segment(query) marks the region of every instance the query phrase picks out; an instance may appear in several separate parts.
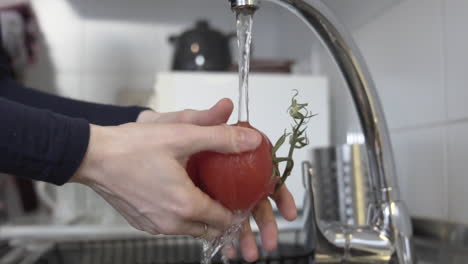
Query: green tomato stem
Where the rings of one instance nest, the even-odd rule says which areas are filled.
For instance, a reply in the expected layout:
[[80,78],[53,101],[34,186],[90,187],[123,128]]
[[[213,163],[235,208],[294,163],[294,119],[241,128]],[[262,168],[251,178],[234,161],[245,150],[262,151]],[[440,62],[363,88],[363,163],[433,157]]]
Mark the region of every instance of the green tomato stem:
[[[293,120],[295,125],[292,126],[292,133],[286,133],[286,130],[284,133],[278,140],[274,146],[272,150],[273,169],[273,173],[272,178],[279,177],[279,180],[275,187],[275,191],[279,189],[285,182],[290,175],[294,166],[293,155],[295,149],[299,149],[305,147],[309,142],[305,131],[307,127],[301,127],[305,126],[313,115],[309,111],[307,108],[308,104],[298,104],[296,98],[298,96],[298,92],[299,91],[295,90],[296,94],[292,97],[291,105],[288,109],[289,114]],[[289,149],[287,157],[277,157],[276,153],[278,150],[284,143],[287,136],[290,136],[289,141]],[[277,168],[278,164],[282,162],[286,162],[286,165],[282,174],[280,174]]]

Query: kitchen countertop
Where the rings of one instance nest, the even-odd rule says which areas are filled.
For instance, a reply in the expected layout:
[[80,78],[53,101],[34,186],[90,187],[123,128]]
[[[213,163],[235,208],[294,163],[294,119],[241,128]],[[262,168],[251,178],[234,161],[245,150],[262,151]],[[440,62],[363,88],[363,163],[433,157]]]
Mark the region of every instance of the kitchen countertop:
[[424,239],[416,237],[414,241],[417,259],[419,264],[461,264],[468,263],[468,248],[442,242],[441,241]]
[[417,218],[413,220],[415,250],[418,258],[418,263],[425,264],[435,263],[439,264],[457,264],[468,263],[468,226],[460,224],[446,222],[442,222],[434,220],[422,219]]

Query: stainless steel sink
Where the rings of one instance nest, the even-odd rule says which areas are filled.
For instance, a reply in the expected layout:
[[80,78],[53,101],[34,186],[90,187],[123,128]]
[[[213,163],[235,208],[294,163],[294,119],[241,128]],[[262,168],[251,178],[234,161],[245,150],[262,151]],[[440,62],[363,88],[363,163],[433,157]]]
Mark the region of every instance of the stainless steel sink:
[[464,225],[425,219],[413,219],[414,232],[415,236],[415,246],[419,261],[418,263],[436,263],[459,264],[463,264],[468,263],[468,226]]
[[[200,263],[201,251],[201,246],[197,241],[187,238],[167,238],[163,239],[130,240],[114,241],[103,241],[68,243],[64,243],[57,246],[46,254],[36,263],[43,264],[70,264],[107,263],[124,264],[137,263],[141,264],[178,263],[196,264]],[[415,238],[415,250],[418,261],[416,263],[425,264],[457,264],[468,263],[468,249],[464,247],[459,247],[452,245],[439,242],[441,241]],[[313,258],[313,250],[304,248],[300,243],[281,243],[279,249],[271,254],[267,254],[263,253],[260,259],[257,263],[269,263],[273,264],[286,263],[295,263],[299,264],[314,263]],[[240,258],[230,263],[245,263]],[[216,258],[213,263],[221,263],[220,259]]]
[[468,248],[461,246],[443,243],[439,241],[435,240],[431,240],[418,238],[415,238],[415,249],[419,264],[463,264],[468,263]]
[[[49,241],[10,243],[0,242],[0,264],[82,264],[95,263],[104,264],[108,263],[117,264],[144,264],[163,263],[167,264],[178,263],[194,264],[200,262],[201,252],[201,246],[200,241],[187,237],[160,236],[156,237],[120,238],[104,238],[95,237],[91,240],[73,239],[67,242],[59,242],[53,243]],[[461,264],[468,263],[468,227],[460,225],[420,219],[413,219],[414,232],[415,236],[414,245],[418,264]],[[307,237],[303,229],[282,230],[279,235],[280,245],[279,250],[269,254],[262,252],[260,259],[257,263],[268,263],[272,264],[287,263],[315,263],[313,258],[314,252],[311,246],[307,247],[305,242]],[[245,263],[240,258],[231,263]],[[218,257],[213,263],[221,263]]]
[[[200,263],[202,246],[200,241],[190,237],[159,236],[151,238],[121,239],[84,241],[64,242],[57,243],[55,246],[46,252],[38,259],[30,264],[91,264],[95,263],[104,264],[128,264],[132,263],[145,264],[174,264],[178,263],[195,264]],[[313,250],[304,246],[304,236],[302,230],[280,231],[280,244],[279,249],[272,253],[261,252],[260,260],[256,263],[293,263],[302,264],[313,263]],[[246,263],[241,258],[231,261],[231,263]],[[213,259],[213,263],[222,263],[220,257]],[[24,262],[17,262],[25,264]]]
[[[114,240],[96,241],[65,242],[57,244],[45,252],[39,258],[37,253],[30,252],[29,257],[25,254],[23,259],[19,259],[15,262],[7,262],[12,264],[90,264],[95,263],[104,264],[108,263],[117,264],[136,264],[177,263],[196,264],[200,263],[201,249],[199,242],[188,238],[173,238],[155,239]],[[415,251],[419,264],[460,264],[468,262],[468,248],[444,244],[438,241],[415,238]],[[313,263],[313,251],[295,243],[281,243],[278,251],[271,254],[263,253],[258,263],[269,263],[273,264],[286,263],[295,263],[299,264]],[[240,258],[230,263],[245,263]],[[213,263],[222,263],[218,257]]]

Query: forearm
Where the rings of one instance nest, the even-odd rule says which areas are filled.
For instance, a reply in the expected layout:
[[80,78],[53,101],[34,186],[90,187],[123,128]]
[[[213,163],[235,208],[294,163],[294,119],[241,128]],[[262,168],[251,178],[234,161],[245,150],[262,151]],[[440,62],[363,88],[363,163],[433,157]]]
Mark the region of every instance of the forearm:
[[71,117],[79,118],[83,118],[94,124],[106,126],[109,125],[117,125],[136,121],[140,113],[147,109],[140,107],[125,107],[108,105],[92,103],[74,100],[41,92],[25,87],[14,81],[8,79],[0,80],[0,97],[36,108],[45,109]]
[[37,109],[4,99],[0,97],[0,172],[8,173],[15,175],[48,182],[60,185],[68,181],[70,177],[74,174],[80,165],[87,150],[89,139],[89,123],[83,119],[72,118],[45,110]]

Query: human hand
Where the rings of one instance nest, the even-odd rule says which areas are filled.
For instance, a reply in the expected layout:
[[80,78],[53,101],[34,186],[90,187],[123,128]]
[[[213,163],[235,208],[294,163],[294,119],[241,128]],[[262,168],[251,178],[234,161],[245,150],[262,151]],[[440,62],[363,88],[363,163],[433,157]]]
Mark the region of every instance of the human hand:
[[[263,249],[268,252],[270,252],[276,249],[278,245],[278,227],[276,222],[276,218],[273,212],[271,202],[267,199],[266,199],[257,204],[252,213],[255,221],[259,228]],[[297,211],[293,197],[285,185],[282,185],[271,197],[275,203],[282,217],[289,221],[295,220],[297,216]],[[257,260],[259,256],[255,238],[251,228],[249,218],[244,223],[240,236],[239,243],[243,258],[249,262],[253,262]],[[236,249],[232,248],[226,248],[224,253],[231,259],[236,257]]]
[[[232,214],[218,203],[212,200],[192,183],[185,170],[186,160],[193,154],[206,150],[227,153],[235,153],[255,149],[261,142],[261,134],[249,129],[225,126],[200,126],[192,124],[177,123],[167,122],[144,124],[131,123],[115,127],[103,127],[91,125],[91,135],[87,153],[80,167],[72,180],[89,186],[99,194],[109,203],[135,228],[154,234],[189,235],[196,237],[202,235],[209,240],[217,236],[232,223]],[[217,106],[214,112],[216,116],[223,116],[223,111]],[[205,235],[205,223],[209,227]],[[189,115],[182,114],[183,119]]]
[[[223,99],[210,109],[203,111],[186,110],[177,112],[165,113],[158,113],[150,111],[142,112],[139,118],[139,122],[176,123],[188,123],[205,126],[222,124],[226,122],[231,114],[233,109],[232,102],[227,99]],[[252,214],[260,230],[263,248],[267,251],[272,251],[277,248],[278,238],[278,229],[270,201],[267,199],[258,204],[254,209]],[[275,201],[280,213],[286,220],[291,221],[295,220],[297,216],[297,212],[294,200],[291,194],[284,184],[271,198]],[[244,224],[240,237],[240,246],[243,257],[248,261],[252,262],[258,259],[258,251],[254,235],[251,229],[248,219]],[[235,249],[229,248],[224,252],[231,258],[235,257]]]
[[216,103],[214,106],[209,109],[205,110],[194,110],[188,109],[181,111],[163,113],[159,113],[151,110],[146,110],[141,112],[137,118],[136,123],[158,123],[162,124],[179,123],[184,123],[193,124],[201,126],[209,126],[220,125],[225,124],[228,120],[233,110],[233,104],[231,100],[225,98]]

